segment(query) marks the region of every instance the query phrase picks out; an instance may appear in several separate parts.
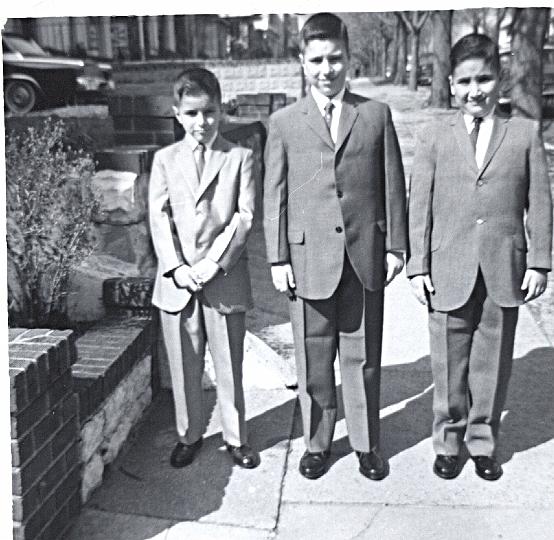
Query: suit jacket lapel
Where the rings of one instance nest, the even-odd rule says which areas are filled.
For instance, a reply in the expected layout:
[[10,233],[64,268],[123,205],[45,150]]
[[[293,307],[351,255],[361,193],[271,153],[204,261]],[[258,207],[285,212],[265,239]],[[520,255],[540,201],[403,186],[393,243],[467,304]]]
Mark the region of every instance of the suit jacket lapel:
[[206,190],[216,177],[223,165],[227,156],[226,151],[228,147],[224,140],[218,135],[213,144],[211,154],[204,168],[203,174],[195,194],[195,199],[197,203]]
[[334,149],[335,145],[332,140],[324,119],[311,93],[310,93],[304,98],[302,112],[304,113],[306,121],[309,126],[330,148]]
[[474,173],[478,173],[477,163],[476,163],[474,150],[471,143],[465,122],[464,121],[463,114],[460,112],[452,117],[451,123],[454,133],[462,155]]
[[493,127],[490,140],[486,151],[482,166],[479,171],[479,176],[481,176],[490,163],[492,159],[499,147],[506,133],[508,118],[495,116],[493,122]]
[[185,183],[193,195],[196,192],[199,180],[196,171],[196,162],[191,148],[183,139],[180,143],[175,154],[175,158],[176,162],[175,169],[181,171],[184,177]]
[[336,152],[338,152],[344,143],[350,133],[355,122],[358,116],[358,112],[356,107],[356,103],[352,98],[349,92],[347,90],[344,95],[339,122],[337,140],[335,148]]

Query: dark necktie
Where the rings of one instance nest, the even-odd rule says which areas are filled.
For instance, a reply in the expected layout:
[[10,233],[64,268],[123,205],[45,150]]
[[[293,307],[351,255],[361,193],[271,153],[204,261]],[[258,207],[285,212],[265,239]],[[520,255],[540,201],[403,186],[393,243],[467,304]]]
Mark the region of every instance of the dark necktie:
[[205,144],[199,143],[195,149],[196,159],[196,163],[199,182],[201,179],[205,164]]
[[474,124],[472,131],[470,133],[470,140],[475,154],[476,150],[476,146],[479,132],[481,123],[483,119],[479,117],[475,117],[473,120],[473,124]]
[[335,107],[333,103],[331,101],[327,102],[324,108],[324,116],[325,122],[329,131],[330,134],[331,132],[332,116],[332,112]]

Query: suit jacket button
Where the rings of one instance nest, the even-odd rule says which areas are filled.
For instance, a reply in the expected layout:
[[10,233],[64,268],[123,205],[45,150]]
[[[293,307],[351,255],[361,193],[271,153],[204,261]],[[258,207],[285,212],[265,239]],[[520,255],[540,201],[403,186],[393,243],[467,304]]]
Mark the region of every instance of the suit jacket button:
[[484,184],[485,183],[481,180],[480,180],[477,182],[478,186],[483,186]]
[[343,196],[343,192],[340,190],[338,190],[337,193],[338,198],[342,198]]
[[481,224],[485,223],[485,220],[481,218],[480,218],[476,220],[477,224],[481,225]]
[[343,227],[337,226],[335,229],[337,233],[342,233],[343,229],[341,228]]

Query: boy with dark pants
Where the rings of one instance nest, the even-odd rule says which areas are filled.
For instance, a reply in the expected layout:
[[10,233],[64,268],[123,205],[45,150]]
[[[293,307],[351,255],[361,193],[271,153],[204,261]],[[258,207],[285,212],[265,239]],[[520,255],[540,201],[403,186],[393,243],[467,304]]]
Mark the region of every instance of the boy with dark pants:
[[384,287],[402,270],[407,242],[405,216],[405,182],[400,152],[389,108],[383,104],[352,93],[345,86],[350,57],[347,30],[341,19],[331,13],[319,13],[309,18],[301,32],[301,63],[310,88],[307,96],[296,103],[275,113],[270,119],[265,158],[264,203],[264,229],[273,282],[276,289],[291,296],[290,310],[295,346],[300,401],[306,450],[299,464],[300,474],[309,479],[316,479],[326,472],[336,419],[337,403],[333,363],[338,349],[345,415],[350,443],[358,456],[360,473],[373,480],[381,480],[387,475],[388,467],[380,452],[379,399]]
[[152,239],[158,259],[158,267],[152,303],[159,308],[162,330],[169,363],[175,408],[178,442],[171,455],[170,462],[173,467],[183,467],[191,463],[202,444],[203,422],[201,378],[203,373],[205,346],[209,345],[214,365],[224,441],[233,461],[241,467],[252,468],[259,464],[259,456],[247,443],[242,373],[243,347],[245,332],[245,313],[252,303],[245,247],[254,213],[255,185],[252,175],[252,151],[229,143],[218,132],[221,113],[221,90],[216,78],[209,70],[194,68],[181,73],[174,84],[175,114],[186,133],[184,139],[158,151],[154,157],[149,188],[149,213]]
[[499,58],[497,45],[484,35],[470,34],[459,40],[451,50],[451,92],[460,110],[455,116],[437,121],[421,133],[417,145],[409,202],[409,236],[410,246],[407,273],[419,302],[429,306],[430,351],[434,382],[433,420],[434,472],[443,479],[455,478],[460,472],[459,452],[464,440],[478,475],[485,480],[497,480],[503,472],[495,456],[500,421],[511,371],[518,306],[544,293],[548,272],[551,268],[552,204],[545,155],[538,122],[520,118],[504,118],[496,113],[499,85]]

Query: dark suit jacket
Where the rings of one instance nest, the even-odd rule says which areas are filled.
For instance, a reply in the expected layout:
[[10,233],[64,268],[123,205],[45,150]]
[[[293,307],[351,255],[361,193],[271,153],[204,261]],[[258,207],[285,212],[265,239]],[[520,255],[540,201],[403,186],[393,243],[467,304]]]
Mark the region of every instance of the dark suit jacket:
[[[526,268],[551,269],[552,225],[552,202],[545,155],[538,123],[527,119],[495,116],[491,138],[482,167],[478,170],[462,114],[437,120],[419,134],[410,191],[409,216],[410,253],[407,268],[408,277],[429,272],[436,291],[431,300],[432,307],[440,311],[449,311],[464,305],[472,292],[480,266],[490,296],[500,307],[515,307],[523,302],[524,294],[520,289]],[[523,225],[527,227],[528,241]]]
[[290,262],[295,276],[298,295],[308,299],[323,299],[331,296],[339,282],[343,267],[345,247],[354,269],[365,288],[376,291],[384,286],[384,250],[406,250],[405,194],[406,190],[400,151],[389,108],[384,104],[347,92],[344,96],[336,146],[332,141],[324,121],[311,94],[292,105],[271,115],[265,155],[264,208],[264,227],[269,263]]

